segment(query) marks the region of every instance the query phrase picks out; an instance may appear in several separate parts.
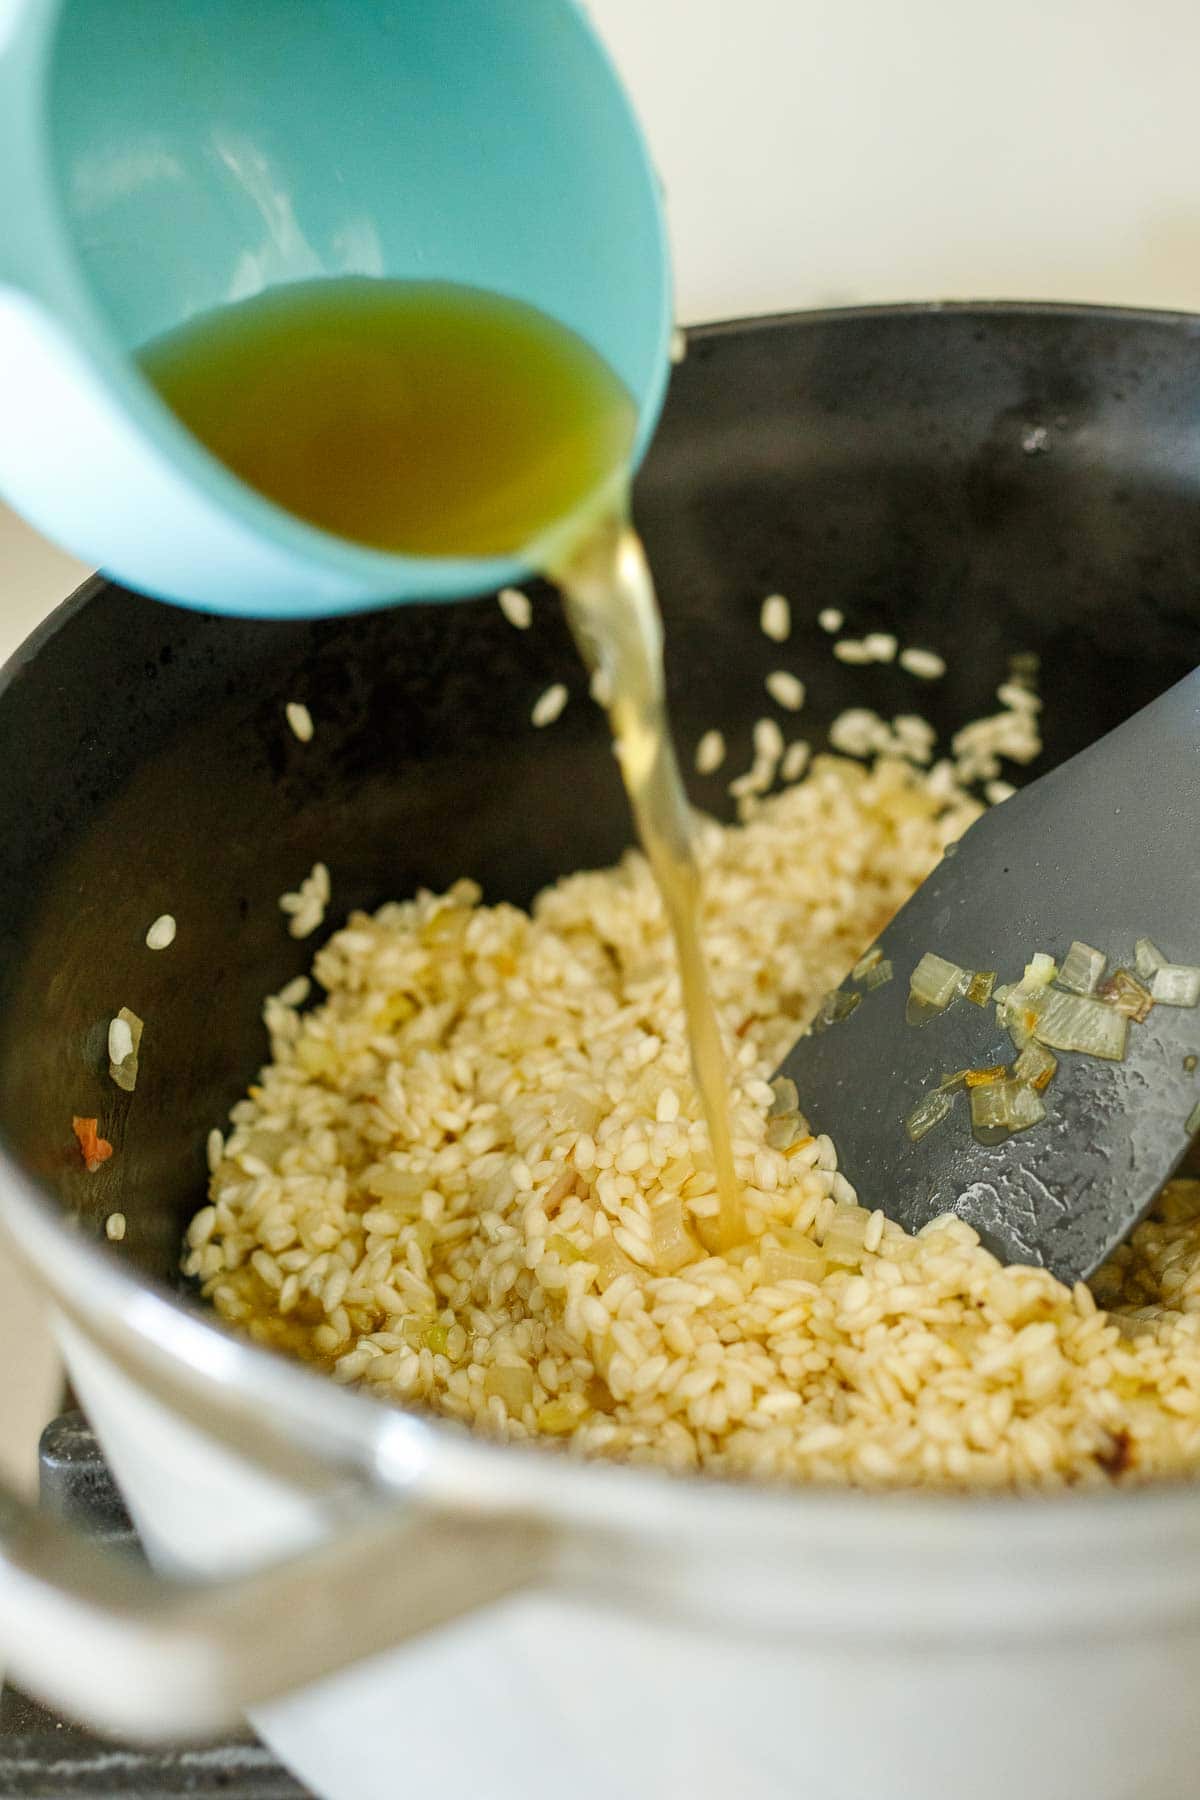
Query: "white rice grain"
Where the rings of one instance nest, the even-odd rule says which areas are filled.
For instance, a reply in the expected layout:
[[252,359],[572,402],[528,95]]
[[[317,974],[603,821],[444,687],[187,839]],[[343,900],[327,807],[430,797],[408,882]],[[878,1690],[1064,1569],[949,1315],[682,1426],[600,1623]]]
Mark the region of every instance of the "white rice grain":
[[716,729],[710,729],[703,734],[697,744],[694,756],[694,765],[697,772],[702,775],[710,775],[719,770],[725,759],[727,752],[726,741],[722,732]]
[[781,643],[787,641],[791,632],[791,608],[788,600],[783,594],[775,593],[768,596],[763,600],[760,611],[760,627],[764,635],[774,642]]
[[148,929],[145,940],[148,948],[155,951],[167,948],[175,941],[177,927],[175,918],[169,914],[163,914],[158,917]]
[[527,630],[531,627],[533,614],[532,603],[527,595],[521,590],[514,587],[504,587],[499,592],[497,597],[500,608],[505,617],[511,625],[520,630]]
[[568,690],[564,683],[554,683],[545,689],[536,702],[530,714],[531,724],[536,728],[543,728],[555,722],[561,715],[568,701]]
[[806,691],[805,685],[795,674],[785,670],[774,670],[767,675],[764,684],[769,695],[783,709],[794,712],[800,710],[804,703]]
[[928,680],[940,679],[946,672],[946,663],[942,656],[931,650],[915,647],[907,647],[900,652],[898,659],[900,667],[919,679]]
[[308,743],[314,736],[314,722],[309,708],[303,702],[289,701],[285,708],[287,722],[296,738],[303,743]]

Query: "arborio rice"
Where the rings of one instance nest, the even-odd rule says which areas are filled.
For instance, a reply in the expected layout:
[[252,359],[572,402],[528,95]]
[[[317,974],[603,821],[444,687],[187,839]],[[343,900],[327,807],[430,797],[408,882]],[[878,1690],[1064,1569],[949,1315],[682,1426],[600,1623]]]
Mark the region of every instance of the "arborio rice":
[[678,986],[657,892],[642,859],[562,880],[525,911],[482,904],[473,883],[354,917],[315,959],[327,1000],[303,1015],[278,998],[267,1005],[273,1061],[212,1145],[211,1196],[189,1231],[186,1265],[225,1318],[382,1396],[431,1407],[510,1439],[549,1433],[580,1451],[682,1469],[864,1485],[1093,1483],[1185,1468],[1200,1462],[1200,1184],[1178,1184],[1095,1284],[1069,1290],[1038,1270],[1002,1267],[953,1216],[910,1238],[838,1175],[833,1144],[812,1136],[767,1080],[803,1022],[978,809],[962,792],[894,760],[863,767],[821,756],[801,786],[758,802],[740,827],[702,827],[708,958],[732,1058],[734,1138],[752,1237],[730,1257],[712,1254],[717,1203],[709,1154],[689,1074]]

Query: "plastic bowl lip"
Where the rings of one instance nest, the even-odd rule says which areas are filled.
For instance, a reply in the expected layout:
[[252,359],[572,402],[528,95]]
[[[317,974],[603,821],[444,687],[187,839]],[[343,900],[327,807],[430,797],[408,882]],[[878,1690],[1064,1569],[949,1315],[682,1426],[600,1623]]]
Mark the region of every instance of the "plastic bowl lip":
[[[170,463],[199,495],[287,558],[298,573],[307,568],[315,576],[306,591],[298,585],[285,606],[234,588],[220,603],[174,595],[161,596],[184,607],[254,618],[337,616],[408,601],[444,601],[487,593],[538,573],[542,544],[558,538],[571,520],[557,521],[532,544],[511,555],[460,558],[406,556],[372,549],[305,522],[246,485],[198,442],[161,399],[120,342],[78,256],[51,136],[49,108],[43,104],[37,114],[34,153],[38,191],[56,273],[56,312],[67,314],[74,343],[109,400],[131,421],[147,446]],[[644,133],[610,53],[578,0],[568,0],[571,12],[586,35],[617,96],[628,129],[637,146],[656,227],[659,260],[650,274],[657,292],[653,365],[637,399],[638,422],[629,461],[630,475],[639,467],[658,424],[669,380],[673,293],[664,200]],[[66,0],[43,0],[19,17],[11,54],[25,65],[25,78],[40,97],[49,94],[49,69]],[[594,507],[595,492],[580,501],[580,515]],[[46,305],[34,288],[29,298]]]

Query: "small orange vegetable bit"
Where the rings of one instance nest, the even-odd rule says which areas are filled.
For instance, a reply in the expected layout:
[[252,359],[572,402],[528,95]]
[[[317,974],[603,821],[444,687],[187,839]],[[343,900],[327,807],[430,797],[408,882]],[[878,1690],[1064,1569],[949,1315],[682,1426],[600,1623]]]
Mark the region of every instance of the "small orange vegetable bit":
[[113,1155],[113,1146],[109,1141],[98,1136],[98,1119],[73,1116],[72,1129],[79,1143],[85,1165],[89,1173],[93,1173]]

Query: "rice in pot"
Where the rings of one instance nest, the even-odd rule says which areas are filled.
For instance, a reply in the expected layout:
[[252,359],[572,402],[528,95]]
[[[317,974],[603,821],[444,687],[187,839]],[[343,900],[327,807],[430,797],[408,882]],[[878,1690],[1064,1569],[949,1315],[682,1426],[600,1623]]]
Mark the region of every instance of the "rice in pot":
[[802,783],[768,799],[744,799],[740,826],[701,826],[707,957],[732,1059],[734,1141],[752,1235],[733,1255],[715,1255],[716,1182],[689,1072],[679,989],[658,894],[643,858],[561,880],[526,911],[484,904],[472,882],[354,917],[318,954],[313,972],[328,998],[301,1014],[302,985],[266,1002],[272,1061],[210,1146],[211,1196],[189,1229],[185,1266],[226,1320],[381,1396],[434,1409],[508,1439],[550,1435],[576,1451],[684,1470],[875,1486],[1099,1483],[1192,1468],[1200,1458],[1200,1184],[1178,1183],[1093,1285],[1067,1289],[1041,1270],[1002,1267],[953,1216],[911,1238],[851,1189],[828,1138],[810,1136],[789,1095],[768,1078],[818,1004],[979,809],[959,785],[888,757],[872,768],[822,755]]

